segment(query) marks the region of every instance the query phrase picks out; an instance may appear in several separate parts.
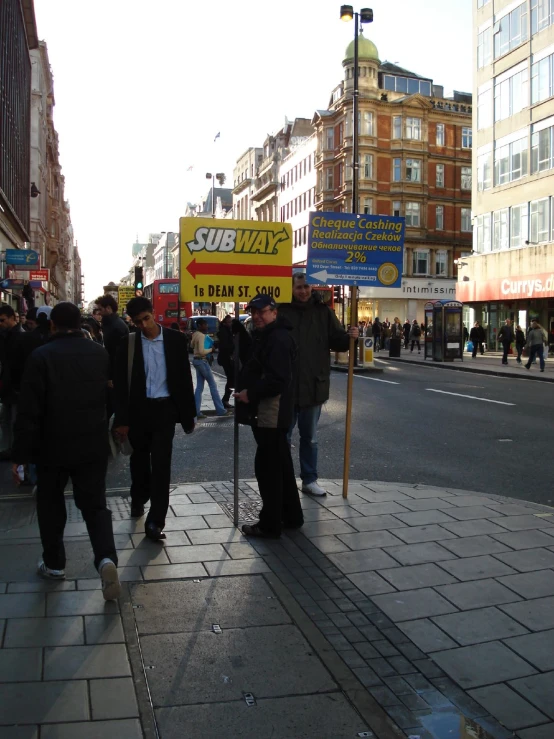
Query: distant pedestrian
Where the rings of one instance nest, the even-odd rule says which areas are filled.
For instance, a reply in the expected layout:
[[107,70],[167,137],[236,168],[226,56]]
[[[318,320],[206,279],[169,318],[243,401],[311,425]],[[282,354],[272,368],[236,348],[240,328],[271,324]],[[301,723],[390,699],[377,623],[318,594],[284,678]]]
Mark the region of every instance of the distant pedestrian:
[[391,327],[391,338],[402,340],[404,334],[403,327],[398,317],[394,317],[394,322]]
[[510,319],[506,319],[504,326],[502,326],[498,334],[498,341],[503,345],[503,350],[502,365],[508,365],[508,355],[511,345],[515,338],[515,336]]
[[125,322],[118,314],[118,304],[112,295],[107,294],[99,297],[96,301],[96,308],[93,312],[101,315],[101,320],[103,340],[103,344],[110,358],[110,383],[108,393],[108,418],[110,418],[114,411],[114,401],[113,380],[115,368],[115,360],[119,344],[121,339],[128,336],[129,330]]
[[75,504],[83,514],[94,553],[94,563],[101,577],[104,600],[115,600],[120,592],[111,512],[106,505],[105,482],[109,449],[107,434],[106,393],[109,377],[109,358],[105,350],[93,342],[85,340],[80,327],[81,317],[79,309],[72,303],[60,302],[53,309],[50,316],[54,333],[49,341],[35,350],[27,360],[22,382],[15,432],[13,474],[17,475],[17,466],[32,462],[37,463],[37,515],[44,555],[38,564],[38,573],[45,578],[56,580],[64,579],[66,559],[63,536],[67,518],[64,491],[68,480],[72,479]]
[[517,357],[516,362],[521,365],[521,357],[526,341],[525,334],[521,326],[518,324],[515,331],[515,341],[517,353]]
[[378,353],[380,351],[381,345],[382,325],[378,317],[376,317],[373,323],[372,330],[373,337],[374,341],[374,351]]
[[232,320],[232,315],[226,315],[220,323],[218,334],[218,350],[217,361],[224,371],[226,378],[226,384],[222,401],[224,408],[229,409],[233,407],[229,402],[234,384],[234,365],[233,361],[234,351],[234,342],[231,328]]
[[411,346],[410,351],[413,353],[414,345],[418,345],[417,346],[419,354],[421,350],[420,342],[421,334],[421,329],[418,321],[414,318],[411,328],[409,336],[409,340],[411,341]]
[[165,538],[163,531],[169,505],[172,447],[176,424],[180,423],[185,433],[193,433],[196,413],[186,339],[182,333],[166,329],[155,322],[151,302],[145,297],[134,297],[127,303],[127,311],[138,330],[123,339],[118,348],[115,367],[115,397],[116,405],[114,430],[121,440],[128,438],[133,450],[130,459],[131,485],[131,517],[141,517],[144,513],[144,506],[150,500],[151,505],[145,523],[145,536],[155,541]]
[[476,321],[470,332],[470,340],[473,344],[472,358],[476,358],[477,350],[479,349],[482,356],[484,353],[484,349],[483,345],[486,337],[485,331],[478,321]]
[[411,329],[411,324],[410,322],[407,318],[405,322],[403,325],[404,345],[404,349],[407,349],[409,344],[409,337]]
[[213,360],[213,352],[214,342],[212,338],[207,336],[208,326],[206,319],[199,317],[196,321],[196,331],[192,334],[191,345],[193,353],[193,365],[196,371],[196,385],[195,396],[197,415],[199,419],[206,417],[201,411],[202,398],[205,382],[209,383],[208,384],[217,415],[224,416],[230,413],[226,410],[221,399],[214,376],[211,369],[211,363]]
[[463,343],[464,345],[468,342],[469,338],[469,332],[464,322],[463,325],[463,330],[462,328],[463,336]]
[[527,337],[527,346],[529,350],[529,356],[528,361],[525,365],[525,368],[529,370],[535,358],[538,357],[540,362],[540,371],[544,373],[545,367],[544,351],[545,345],[548,346],[548,336],[544,328],[539,323],[535,318],[531,323],[531,328]]
[[17,413],[17,389],[14,383],[14,376],[17,372],[17,357],[20,342],[25,335],[16,319],[16,313],[9,304],[0,305],[0,398],[2,405],[0,427],[1,432],[0,436],[3,448],[0,454],[0,459],[8,460],[12,458],[13,429]]
[[381,329],[381,344],[387,351],[390,347],[390,343],[391,333],[390,323],[383,323]]
[[26,315],[26,330],[29,332],[33,331],[37,326],[36,319],[38,307],[34,307],[29,309]]

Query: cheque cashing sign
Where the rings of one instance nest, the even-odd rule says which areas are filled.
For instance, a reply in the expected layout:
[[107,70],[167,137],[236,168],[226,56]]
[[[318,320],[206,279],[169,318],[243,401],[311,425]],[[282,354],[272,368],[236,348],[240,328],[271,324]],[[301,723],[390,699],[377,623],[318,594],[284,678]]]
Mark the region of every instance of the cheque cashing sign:
[[230,302],[246,302],[261,293],[272,294],[277,301],[288,302],[292,296],[292,234],[290,224],[278,223],[197,218],[180,218],[180,298],[185,301]]

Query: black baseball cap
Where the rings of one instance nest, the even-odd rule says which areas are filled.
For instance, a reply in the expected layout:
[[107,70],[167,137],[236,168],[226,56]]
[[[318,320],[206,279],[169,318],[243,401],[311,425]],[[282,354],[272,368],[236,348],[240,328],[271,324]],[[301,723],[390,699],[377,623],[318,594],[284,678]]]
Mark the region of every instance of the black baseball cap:
[[256,309],[260,310],[269,307],[273,309],[277,309],[277,304],[272,296],[268,294],[260,294],[253,298],[247,306],[247,310]]

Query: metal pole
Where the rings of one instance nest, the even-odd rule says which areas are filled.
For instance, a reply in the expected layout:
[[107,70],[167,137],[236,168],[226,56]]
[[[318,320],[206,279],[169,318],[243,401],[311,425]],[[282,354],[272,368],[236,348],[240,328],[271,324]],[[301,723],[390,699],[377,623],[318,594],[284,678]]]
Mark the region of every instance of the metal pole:
[[[236,407],[237,403],[235,403],[234,426],[234,515],[233,520],[236,528],[239,524],[239,428],[238,419],[236,411]],[[239,345],[240,335],[238,331],[234,338],[234,389],[236,392],[238,385],[238,379],[240,368]],[[235,319],[239,321],[240,310],[240,306],[237,301],[235,304]]]
[[359,126],[358,122],[359,86],[359,54],[358,45],[359,13],[354,13],[355,27],[354,62],[354,78],[353,83],[354,87],[353,94],[353,172],[352,195],[352,213],[358,213],[358,196],[359,174]]
[[177,321],[179,328],[179,332],[181,329],[180,319],[181,315],[180,307],[181,303],[181,281],[180,276],[181,272],[180,267],[181,261],[180,256],[181,258],[181,249],[180,238],[179,240],[178,258],[179,272],[178,294],[177,309]]

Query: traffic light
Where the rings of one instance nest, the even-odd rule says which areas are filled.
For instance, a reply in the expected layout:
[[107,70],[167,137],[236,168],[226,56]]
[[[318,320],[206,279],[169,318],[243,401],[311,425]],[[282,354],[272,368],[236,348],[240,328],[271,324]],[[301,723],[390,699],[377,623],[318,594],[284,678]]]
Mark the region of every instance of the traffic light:
[[134,270],[135,274],[134,283],[135,292],[135,296],[139,297],[143,295],[144,288],[143,277],[143,266],[135,266]]
[[342,290],[341,286],[337,286],[333,288],[334,298],[334,302],[335,304],[339,304],[343,302],[342,291]]

